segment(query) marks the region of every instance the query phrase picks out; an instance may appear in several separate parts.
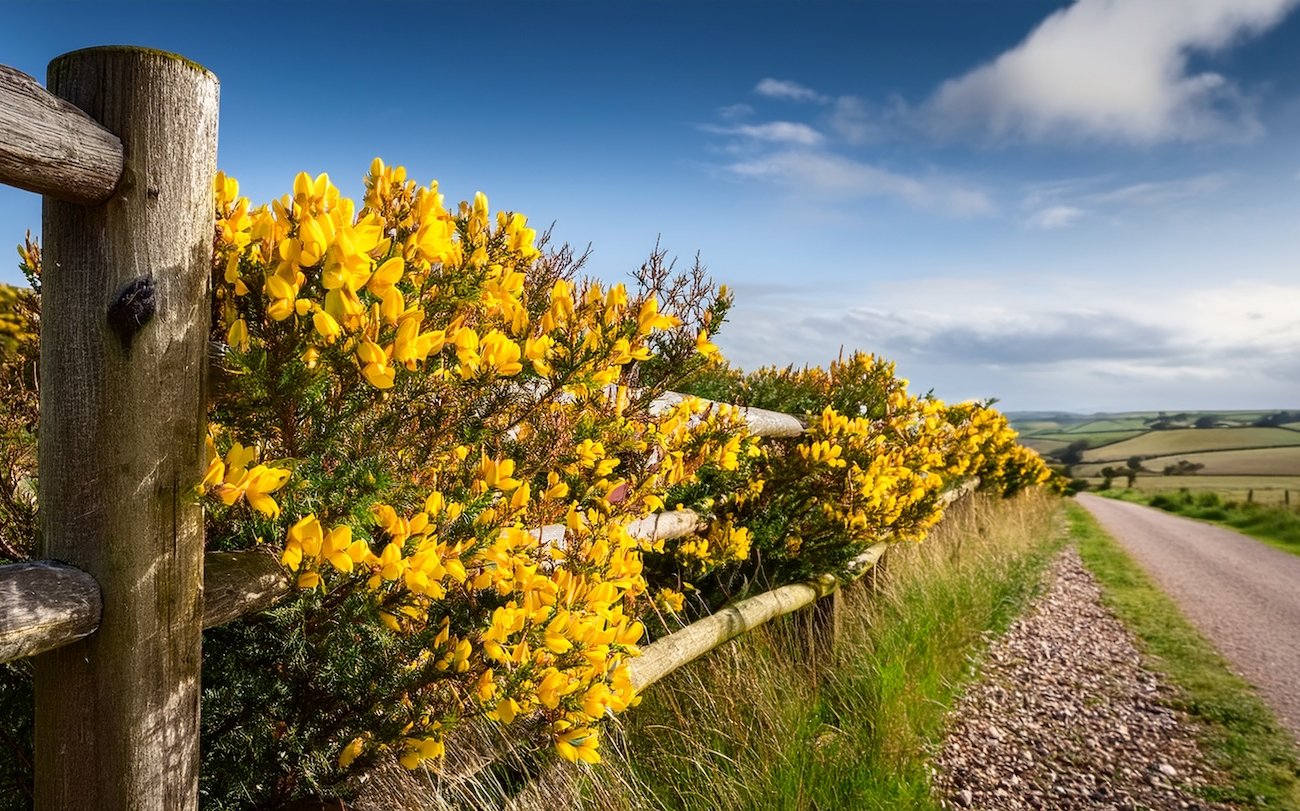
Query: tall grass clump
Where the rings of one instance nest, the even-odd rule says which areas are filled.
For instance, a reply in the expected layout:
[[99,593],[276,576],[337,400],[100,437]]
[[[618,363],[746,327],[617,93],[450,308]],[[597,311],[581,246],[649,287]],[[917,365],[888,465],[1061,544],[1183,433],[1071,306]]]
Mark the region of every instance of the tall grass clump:
[[[921,544],[901,544],[890,550],[883,567],[845,593],[844,625],[832,659],[809,662],[802,616],[792,616],[745,635],[644,692],[641,707],[626,716],[605,761],[575,783],[573,773],[553,776],[577,794],[573,805],[592,809],[931,808],[928,763],[941,738],[945,711],[974,671],[972,663],[991,635],[1004,629],[1036,590],[1046,562],[1060,546],[1056,521],[1059,501],[1037,489],[1007,500],[979,494],[951,508],[943,523]],[[544,776],[527,794],[553,802],[560,788]],[[517,799],[517,808],[533,805],[525,798]]]

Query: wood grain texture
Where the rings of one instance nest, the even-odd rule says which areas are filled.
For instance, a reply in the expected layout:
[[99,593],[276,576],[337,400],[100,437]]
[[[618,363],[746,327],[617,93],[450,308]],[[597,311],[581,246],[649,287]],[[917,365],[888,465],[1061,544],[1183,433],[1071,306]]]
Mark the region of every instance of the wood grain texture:
[[640,540],[664,540],[688,536],[702,526],[703,518],[693,511],[684,509],[657,513],[635,521],[628,525],[628,532],[634,538]]
[[73,105],[47,92],[33,77],[0,64],[0,183],[36,192],[70,202],[88,204],[102,202],[110,197],[122,173],[124,162],[121,140]]
[[73,567],[51,562],[35,561],[0,566],[0,663],[36,655],[87,636],[98,627],[101,614],[101,599],[99,586],[92,576]]
[[635,690],[643,690],[678,668],[708,653],[720,645],[772,619],[808,606],[833,587],[810,582],[787,585],[738,602],[665,637],[659,639],[644,648],[641,656],[629,662],[631,679]]
[[201,479],[206,418],[205,383],[213,213],[210,187],[215,171],[218,85],[214,75],[174,55],[134,47],[81,50],[52,61],[47,84],[123,140],[125,172],[111,200],[91,208],[45,198],[44,210],[45,255],[41,328],[41,430],[39,440],[42,554],[88,571],[101,586],[104,610],[99,630],[86,639],[36,657],[36,804],[37,808],[169,810],[197,808],[199,680],[202,609],[203,515],[193,489]]
[[[89,636],[97,629],[101,619],[102,603],[99,585],[91,575],[73,567],[49,561],[35,561],[0,566],[0,662],[12,661],[46,652]],[[290,580],[281,564],[267,549],[235,552],[209,552],[204,555],[204,585],[203,628],[210,628],[268,608],[291,592]]]
[[261,549],[236,552],[208,552],[204,558],[204,591],[203,624],[204,629],[224,624],[242,616],[267,609],[291,593],[291,582],[285,569],[270,551]]
[[[627,527],[628,533],[634,538],[640,540],[664,540],[683,537],[697,530],[701,526],[702,518],[692,510],[677,510],[658,513],[631,522]],[[528,531],[543,545],[554,545],[562,542],[567,531],[565,524],[551,524]]]

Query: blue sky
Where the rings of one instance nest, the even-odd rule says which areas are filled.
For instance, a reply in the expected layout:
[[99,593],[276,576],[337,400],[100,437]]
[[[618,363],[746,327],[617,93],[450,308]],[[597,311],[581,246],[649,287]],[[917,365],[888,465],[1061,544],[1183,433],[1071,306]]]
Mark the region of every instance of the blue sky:
[[[1006,410],[1300,407],[1300,21],[1299,0],[966,0],[894,2],[541,2],[470,5],[430,3],[6,4],[0,61],[43,79],[47,61],[69,50],[98,44],[142,44],[178,52],[209,67],[222,82],[219,164],[258,202],[286,192],[296,171],[325,172],[353,193],[372,156],[405,166],[419,181],[437,180],[452,201],[487,192],[493,206],[521,211],[564,241],[593,247],[591,271],[611,281],[625,278],[658,241],[686,263],[698,252],[716,280],[736,290],[737,306],[718,343],[740,365],[827,363],[844,345],[892,357],[915,387],[954,400],[997,396]],[[15,243],[40,220],[37,197],[0,187],[0,237]],[[0,279],[18,281],[14,265],[4,266]]]

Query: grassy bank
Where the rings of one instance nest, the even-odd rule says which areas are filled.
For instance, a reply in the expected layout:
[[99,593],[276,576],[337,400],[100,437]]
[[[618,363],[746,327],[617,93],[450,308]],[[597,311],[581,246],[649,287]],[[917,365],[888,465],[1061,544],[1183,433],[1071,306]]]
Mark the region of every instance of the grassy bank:
[[[775,622],[734,642],[651,688],[605,751],[605,761],[582,778],[577,790],[590,809],[933,808],[927,765],[941,739],[945,710],[971,672],[970,658],[986,644],[989,633],[1004,629],[1037,589],[1045,563],[1060,545],[1055,519],[1059,501],[1033,493],[1008,502],[978,497],[951,511],[941,528],[922,544],[892,549],[871,593],[864,586],[849,591],[838,655],[814,671],[802,651],[797,618]],[[556,786],[545,779],[529,793],[554,802]]]
[[1150,505],[1166,511],[1232,528],[1288,552],[1300,555],[1300,511],[1293,507],[1271,504],[1255,503],[1226,498],[1215,492],[1191,492],[1186,490],[1154,494],[1131,490],[1101,491],[1099,494]]
[[1176,704],[1198,723],[1203,744],[1211,762],[1230,777],[1229,785],[1211,790],[1209,798],[1237,803],[1242,806],[1275,809],[1300,809],[1300,767],[1295,746],[1248,685],[1229,671],[1226,663],[1185,620],[1172,603],[1081,507],[1070,505],[1068,513],[1073,537],[1085,563],[1102,585],[1105,601],[1138,638],[1153,668],[1164,674],[1180,693]]

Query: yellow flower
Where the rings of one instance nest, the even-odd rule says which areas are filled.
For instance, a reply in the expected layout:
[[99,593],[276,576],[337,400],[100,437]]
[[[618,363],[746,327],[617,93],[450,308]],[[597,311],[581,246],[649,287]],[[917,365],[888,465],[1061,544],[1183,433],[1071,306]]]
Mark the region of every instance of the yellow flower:
[[201,484],[201,488],[205,491],[222,483],[224,478],[225,470],[225,466],[220,457],[215,455],[209,460],[209,464]]
[[346,769],[362,753],[365,741],[362,737],[357,737],[352,740],[341,752],[338,759],[338,765],[340,769]]
[[269,468],[264,465],[259,465],[248,472],[247,480],[245,484],[247,500],[252,507],[260,512],[273,518],[279,517],[281,511],[278,504],[268,495],[278,490],[285,484],[290,476],[290,470],[275,468]]
[[582,761],[594,764],[600,762],[601,758],[597,751],[599,741],[596,730],[586,727],[577,727],[560,733],[556,738],[555,746],[558,754],[565,759],[571,762]]
[[241,317],[231,325],[227,333],[227,344],[233,348],[237,348],[240,352],[247,352],[249,348],[249,338],[246,320]]
[[369,279],[368,287],[372,293],[378,297],[383,298],[400,280],[405,270],[405,263],[401,257],[393,257],[382,264]]
[[701,330],[697,336],[695,343],[696,351],[704,357],[710,359],[719,354],[719,350],[717,346],[709,340],[709,335],[707,331]]
[[679,612],[683,609],[684,601],[684,595],[681,593],[668,588],[662,588],[656,596],[656,602],[666,609],[675,613]]
[[318,310],[313,316],[313,324],[316,330],[327,343],[332,343],[340,337],[342,333],[342,329],[336,320],[328,313],[323,310]]
[[323,545],[324,536],[322,526],[314,514],[309,514],[297,522],[289,529],[286,546],[295,546],[301,550],[303,556],[314,560],[318,557]]
[[519,373],[522,369],[522,365],[519,361],[521,354],[520,348],[516,343],[503,333],[494,329],[482,337],[480,356],[482,364],[502,376],[512,376]]
[[638,315],[638,325],[637,332],[638,336],[647,335],[657,329],[667,329],[680,325],[680,320],[673,316],[660,315],[658,302],[656,298],[650,297],[643,304]]
[[513,459],[493,460],[484,455],[480,463],[479,476],[487,487],[509,493],[520,485],[520,481],[512,478],[515,468],[515,463]]
[[514,698],[507,698],[499,702],[495,710],[495,717],[505,724],[511,724],[521,709],[519,704]]
[[323,538],[322,545],[323,556],[338,570],[345,573],[349,573],[353,570],[354,560],[350,553],[350,548],[353,544],[351,528],[345,525],[339,525]]

